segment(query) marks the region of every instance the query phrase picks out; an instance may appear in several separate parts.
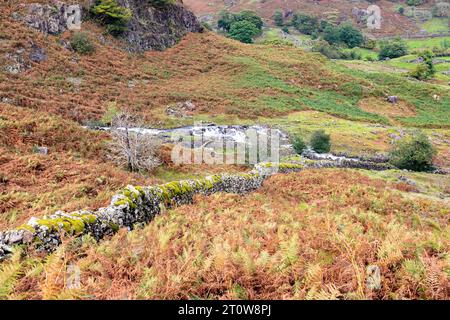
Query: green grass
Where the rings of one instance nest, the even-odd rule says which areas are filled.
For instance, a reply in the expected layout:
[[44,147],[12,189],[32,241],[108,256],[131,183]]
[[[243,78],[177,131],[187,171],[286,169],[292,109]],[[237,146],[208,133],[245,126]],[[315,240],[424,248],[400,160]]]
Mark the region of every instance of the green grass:
[[448,20],[444,18],[434,18],[422,24],[421,27],[423,29],[430,33],[434,33],[447,32],[449,31],[448,24]]
[[378,58],[378,53],[372,50],[367,49],[363,48],[360,48],[356,47],[358,48],[348,49],[343,49],[344,52],[349,52],[354,51],[360,54],[362,60],[365,60],[370,57],[371,58],[374,60],[377,60]]
[[437,47],[441,46],[441,44],[444,40],[449,41],[450,41],[450,37],[440,37],[436,38],[416,39],[410,39],[406,40],[407,45],[410,50],[419,49],[423,49],[428,48],[430,49],[436,46]]
[[290,27],[290,33],[287,39],[280,35],[282,31],[280,28],[270,28],[263,31],[262,35],[256,39],[255,38],[255,43],[259,44],[261,43],[268,42],[276,40],[284,40],[293,43],[297,40],[297,43],[299,47],[307,49],[311,49],[311,45],[307,45],[311,41],[311,37],[309,35],[305,35],[300,33],[294,29]]
[[[413,117],[400,117],[397,119],[405,125],[423,127],[446,127],[450,126],[450,96],[446,90],[434,85],[421,82],[412,81],[407,79],[402,74],[392,74],[377,72],[368,73],[358,70],[347,68],[336,64],[334,68],[358,78],[362,78],[370,81],[375,85],[376,89],[372,94],[381,96],[386,94],[393,95],[397,95],[401,99],[415,106],[417,115]],[[441,96],[440,100],[436,101],[432,98],[434,94]]]
[[[340,93],[330,90],[320,90],[294,86],[271,74],[256,60],[248,57],[234,57],[233,61],[243,64],[247,67],[244,75],[239,75],[234,83],[237,88],[262,89],[269,89],[272,91],[278,91],[278,94],[269,96],[265,94],[259,96],[256,103],[251,102],[249,106],[248,102],[242,101],[246,107],[275,110],[281,112],[301,110],[307,108],[325,112],[348,119],[372,122],[384,123],[388,123],[388,120],[382,116],[364,111],[357,107],[358,102],[362,95],[362,87],[357,83],[347,83],[338,87]],[[285,72],[289,74],[289,69]]]

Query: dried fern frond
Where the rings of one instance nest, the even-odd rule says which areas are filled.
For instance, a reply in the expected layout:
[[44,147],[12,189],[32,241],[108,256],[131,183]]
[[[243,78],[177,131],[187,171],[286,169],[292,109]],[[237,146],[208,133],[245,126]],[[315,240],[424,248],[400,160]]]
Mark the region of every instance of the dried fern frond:
[[8,299],[9,295],[13,292],[14,288],[22,273],[22,265],[21,258],[22,250],[18,249],[15,249],[14,253],[9,261],[2,264],[0,270],[0,299],[5,300],[3,299]]

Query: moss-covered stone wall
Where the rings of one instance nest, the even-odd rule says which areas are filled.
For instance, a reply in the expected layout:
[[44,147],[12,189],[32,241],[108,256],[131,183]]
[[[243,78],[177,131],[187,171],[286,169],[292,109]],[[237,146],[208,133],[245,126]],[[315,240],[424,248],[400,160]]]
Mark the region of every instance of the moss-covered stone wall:
[[73,236],[79,236],[88,233],[98,240],[108,235],[112,235],[121,228],[132,229],[136,223],[146,223],[152,220],[154,216],[160,213],[163,207],[168,208],[185,204],[192,203],[194,195],[199,194],[207,195],[219,192],[242,194],[253,191],[259,188],[266,177],[276,172],[290,172],[302,170],[303,166],[295,164],[273,164],[268,163],[257,165],[251,173],[231,174],[222,174],[210,176],[203,179],[176,181],[156,186],[143,187],[127,186],[113,197],[109,206],[95,211],[79,211],[68,213],[59,211],[52,215],[39,218],[31,218],[29,222],[14,230],[0,232],[0,260],[12,252],[12,245],[34,245],[40,249],[52,251],[60,244],[62,234]]

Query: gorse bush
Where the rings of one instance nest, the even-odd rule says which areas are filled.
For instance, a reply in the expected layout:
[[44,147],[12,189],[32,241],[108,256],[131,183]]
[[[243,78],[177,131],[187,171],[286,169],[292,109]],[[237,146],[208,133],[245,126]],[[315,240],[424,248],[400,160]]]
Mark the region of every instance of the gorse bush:
[[307,147],[305,143],[302,138],[303,137],[298,136],[294,138],[293,143],[292,145],[294,149],[297,154],[302,154],[302,153]]
[[96,0],[95,4],[90,9],[91,14],[103,24],[107,26],[107,31],[113,35],[117,36],[124,32],[126,29],[127,24],[130,20],[132,16],[132,11],[129,9],[121,6],[114,0]]
[[89,54],[95,51],[95,47],[92,42],[89,38],[87,34],[83,32],[76,32],[72,37],[70,41],[71,48],[75,51],[81,54]]
[[331,142],[330,135],[326,134],[324,130],[318,130],[313,133],[310,142],[310,144],[314,151],[318,152],[319,153],[328,153],[331,149]]
[[421,133],[414,136],[409,136],[397,141],[390,153],[390,163],[401,169],[406,169],[416,171],[428,171],[433,168],[432,160],[436,153],[435,149],[425,134]]

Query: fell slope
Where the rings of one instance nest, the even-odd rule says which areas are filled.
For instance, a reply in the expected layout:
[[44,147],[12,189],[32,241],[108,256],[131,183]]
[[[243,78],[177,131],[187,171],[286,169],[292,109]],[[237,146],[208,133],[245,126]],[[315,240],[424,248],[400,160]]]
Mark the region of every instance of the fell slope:
[[[391,120],[377,113],[375,107],[366,111],[358,105],[362,100],[375,106],[385,100],[387,95],[398,95],[400,100],[415,110],[415,114],[398,115],[397,120],[404,124],[415,126],[449,127],[449,119],[445,116],[449,103],[449,93],[443,88],[405,80],[402,76],[359,72],[337,65],[318,54],[311,54],[296,48],[256,45],[245,45],[209,32],[202,34],[189,34],[178,45],[163,52],[148,52],[138,55],[127,53],[119,40],[101,36],[103,30],[91,22],[83,23],[83,31],[88,33],[97,48],[92,55],[83,56],[64,48],[71,36],[70,31],[58,36],[46,36],[25,26],[11,17],[15,7],[2,6],[1,13],[4,18],[0,22],[0,64],[5,67],[0,70],[0,98],[13,105],[61,115],[82,123],[89,120],[100,119],[111,102],[115,102],[119,108],[125,107],[142,114],[147,122],[155,125],[169,122],[165,112],[167,105],[188,100],[193,101],[197,107],[195,114],[218,115],[238,115],[242,118],[250,118],[260,115],[273,116],[306,109],[314,109],[349,119],[389,124]],[[37,47],[43,49],[48,57],[46,61],[36,63],[29,60],[29,55]],[[6,71],[7,67],[20,61],[24,70],[16,75]],[[441,96],[439,101],[432,100],[434,95]]]

